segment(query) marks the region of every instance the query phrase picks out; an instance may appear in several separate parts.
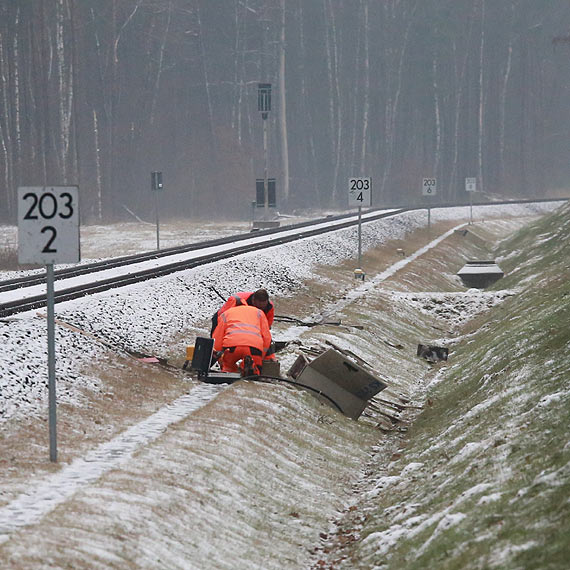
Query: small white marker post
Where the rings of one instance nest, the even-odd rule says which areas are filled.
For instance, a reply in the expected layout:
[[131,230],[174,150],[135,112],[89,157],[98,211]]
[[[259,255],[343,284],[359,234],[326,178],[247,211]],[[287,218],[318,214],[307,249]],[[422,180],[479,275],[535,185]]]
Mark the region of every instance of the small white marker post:
[[367,178],[349,178],[348,197],[348,203],[349,207],[358,207],[358,269],[355,273],[355,277],[360,277],[364,280],[364,274],[361,262],[362,242],[361,221],[362,207],[371,207],[371,178]]
[[[422,195],[427,196],[432,196],[437,194],[437,178],[422,178]],[[430,229],[431,219],[431,214],[430,207],[428,204],[428,230]]]
[[155,202],[156,224],[156,230],[157,250],[160,250],[159,225],[159,203],[158,192],[163,190],[162,172],[156,171],[152,171],[151,174],[151,188],[155,194]]
[[18,263],[46,264],[48,367],[49,428],[50,451],[50,461],[57,462],[56,388],[55,363],[54,263],[77,263],[80,259],[79,218],[78,186],[66,186],[62,187],[18,187]]
[[469,225],[473,225],[472,204],[472,193],[476,191],[476,180],[478,180],[474,177],[470,177],[472,178],[465,178],[465,190],[469,193],[470,201],[470,220]]

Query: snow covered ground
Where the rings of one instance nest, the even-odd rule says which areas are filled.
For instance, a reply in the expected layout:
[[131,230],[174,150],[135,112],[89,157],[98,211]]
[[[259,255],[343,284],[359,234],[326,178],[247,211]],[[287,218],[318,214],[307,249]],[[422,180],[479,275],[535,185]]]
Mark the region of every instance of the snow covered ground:
[[[272,248],[259,254],[249,254],[179,274],[57,305],[56,316],[64,322],[88,332],[120,349],[169,357],[176,353],[182,354],[188,338],[179,338],[180,331],[191,330],[206,332],[209,326],[208,319],[222,301],[212,288],[227,296],[238,290],[251,290],[263,286],[275,297],[291,297],[320,264],[331,265],[356,255],[356,229],[352,228],[291,244]],[[47,350],[46,332],[43,317],[27,314],[23,317],[6,318],[0,329],[5,349],[0,356],[2,374],[0,402],[0,418],[7,419],[13,416],[43,413],[45,406],[45,381],[40,371],[46,368]],[[83,388],[94,389],[98,382],[98,378],[83,372],[90,362],[98,359],[107,346],[60,327],[57,331],[58,398],[65,403],[80,401]],[[391,240],[404,239],[407,234],[426,224],[426,211],[399,215],[394,219],[365,225],[362,240],[363,252]],[[559,203],[542,206],[488,206],[473,209],[476,219],[513,215],[529,214],[551,210]],[[104,257],[104,251],[113,251],[112,243],[127,243],[129,252],[133,250],[132,228],[108,228],[106,232],[96,231],[93,235],[96,241],[102,235],[107,235],[96,257]],[[435,210],[432,221],[457,220],[464,225],[467,207]],[[408,260],[400,260],[386,270],[391,274],[403,266]],[[87,247],[94,253],[96,246],[91,244]],[[147,243],[147,239],[142,240],[143,248]],[[45,315],[45,310],[37,312]]]
[[[228,389],[199,385],[172,369],[171,400],[142,403],[138,421],[99,434],[100,442],[78,443],[73,453],[63,450],[58,470],[36,465],[30,472],[13,457],[4,474],[0,499],[0,542],[10,568],[70,565],[75,567],[214,568],[303,568],[310,564],[319,535],[348,502],[350,490],[372,456],[382,418],[371,415],[354,423],[317,404],[310,396],[288,389],[242,383]],[[402,314],[410,311],[443,322],[448,332],[458,331],[474,316],[515,293],[515,289],[493,292],[465,291],[455,274],[442,275],[451,287],[441,292],[394,290],[381,284],[454,235],[457,226],[468,222],[468,208],[432,210],[431,221],[440,234],[430,236],[404,258],[383,259],[363,284],[351,276],[356,245],[354,228],[222,262],[133,286],[56,306],[57,319],[66,324],[56,328],[58,402],[72,410],[91,407],[93,400],[109,397],[109,407],[117,403],[109,376],[156,375],[154,367],[133,361],[129,352],[165,357],[179,368],[186,343],[208,330],[208,318],[221,302],[214,289],[225,294],[265,286],[281,307],[296,310],[296,316],[309,319],[324,313],[343,316],[342,322],[375,323],[357,342],[359,357],[375,363],[380,348],[392,339],[382,336],[382,307],[358,314],[376,296]],[[0,444],[8,444],[26,422],[43,422],[46,414],[46,342],[44,317],[29,315],[0,321],[4,350],[0,356]],[[391,382],[393,399],[420,400],[428,381],[425,363],[411,358],[404,364],[393,349],[379,373]],[[364,225],[363,251],[406,240],[426,226],[426,211]],[[506,233],[521,225],[517,218],[544,214],[560,204],[474,207],[475,220],[491,232]],[[275,324],[275,338],[298,339],[302,345],[332,343],[342,348],[355,350],[355,330],[351,326],[312,330]],[[442,530],[461,522],[451,513],[439,522]],[[380,551],[389,549],[395,536],[377,538]],[[281,357],[284,371],[298,353],[292,349]],[[132,240],[120,233],[110,238],[110,244]],[[415,478],[411,463],[399,477]],[[90,245],[94,258],[106,254]],[[40,530],[48,518],[52,531]],[[400,367],[390,370],[391,360]]]

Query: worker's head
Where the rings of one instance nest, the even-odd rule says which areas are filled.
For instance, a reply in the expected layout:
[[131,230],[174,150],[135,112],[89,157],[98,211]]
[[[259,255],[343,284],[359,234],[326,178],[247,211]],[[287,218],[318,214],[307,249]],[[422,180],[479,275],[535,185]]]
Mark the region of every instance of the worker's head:
[[264,289],[259,289],[254,292],[252,300],[252,306],[262,310],[266,309],[269,303],[269,296],[268,292]]

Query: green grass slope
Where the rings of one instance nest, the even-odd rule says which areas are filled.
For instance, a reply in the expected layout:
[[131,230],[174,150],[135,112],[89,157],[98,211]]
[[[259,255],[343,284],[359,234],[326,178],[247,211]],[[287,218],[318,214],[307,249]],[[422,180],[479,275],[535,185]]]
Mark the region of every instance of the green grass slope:
[[495,255],[507,276],[493,288],[519,291],[473,323],[455,347],[447,367],[437,375],[428,392],[430,406],[426,406],[411,429],[406,450],[380,474],[366,496],[366,519],[357,542],[346,553],[342,568],[524,568],[557,569],[568,568],[570,554],[570,204],[502,241]]

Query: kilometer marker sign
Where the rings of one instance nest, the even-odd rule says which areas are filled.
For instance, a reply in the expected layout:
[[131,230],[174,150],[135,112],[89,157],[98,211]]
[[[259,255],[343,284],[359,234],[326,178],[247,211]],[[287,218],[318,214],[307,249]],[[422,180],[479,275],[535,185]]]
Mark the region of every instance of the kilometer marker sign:
[[349,178],[348,199],[348,203],[349,207],[371,207],[371,178]]
[[80,260],[79,217],[78,186],[61,186],[57,187],[18,187],[18,258],[20,263],[41,264],[68,263],[75,263]]
[[433,178],[422,178],[422,195],[426,196],[437,195],[437,179]]
[[18,187],[18,258],[20,263],[45,264],[46,269],[47,332],[48,366],[48,387],[49,441],[50,461],[57,462],[56,364],[55,351],[55,310],[54,263],[77,263],[80,259],[80,247],[78,186],[44,187]]

